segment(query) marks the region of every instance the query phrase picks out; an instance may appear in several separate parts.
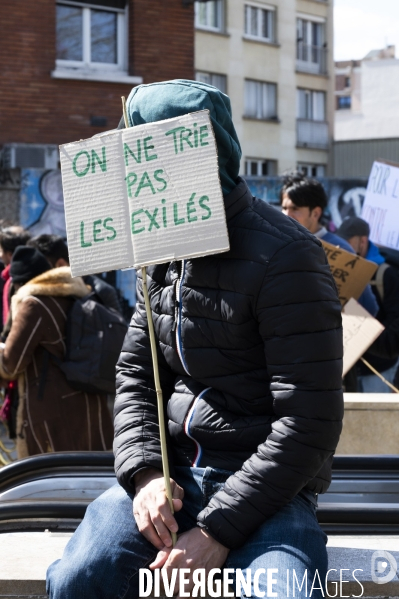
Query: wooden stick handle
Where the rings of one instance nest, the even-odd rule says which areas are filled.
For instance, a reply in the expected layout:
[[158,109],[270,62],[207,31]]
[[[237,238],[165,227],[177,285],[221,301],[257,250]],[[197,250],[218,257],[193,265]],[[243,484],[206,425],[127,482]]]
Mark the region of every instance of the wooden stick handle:
[[[159,425],[161,448],[163,471],[165,481],[166,493],[172,514],[174,513],[168,460],[165,423],[164,416],[163,396],[160,383],[156,341],[150,304],[148,292],[147,281],[146,267],[142,267],[143,290],[149,330],[155,384],[157,399]],[[176,542],[176,533],[171,533],[173,545],[174,546]]]
[[[156,339],[155,335],[151,309],[148,292],[146,267],[142,267],[143,291],[149,331],[155,386],[157,398],[157,402],[159,426],[161,449],[163,472],[165,483],[167,497],[172,514],[174,513],[168,458],[167,450],[166,433],[164,414],[163,396],[160,382]],[[129,128],[125,97],[122,97],[123,114],[126,128]],[[171,532],[173,547],[176,543],[177,537],[175,533]]]
[[398,393],[399,393],[399,390],[384,377],[367,361],[363,358],[361,358],[361,361],[377,376],[389,387],[391,388],[393,392]]

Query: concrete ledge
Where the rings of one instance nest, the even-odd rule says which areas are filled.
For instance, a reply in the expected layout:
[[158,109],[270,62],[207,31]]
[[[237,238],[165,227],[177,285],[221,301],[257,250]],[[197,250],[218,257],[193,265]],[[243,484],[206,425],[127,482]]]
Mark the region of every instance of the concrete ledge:
[[[45,597],[45,576],[47,568],[52,562],[61,557],[65,546],[71,535],[70,533],[32,532],[34,533],[5,533],[0,536],[1,549],[0,572],[0,599],[32,598],[36,599]],[[383,550],[389,552],[399,565],[399,536],[330,536],[328,544],[329,566],[332,571],[329,575],[329,592],[332,597],[338,590],[338,597],[350,596],[375,597],[399,597],[399,579],[397,574],[392,581],[382,585],[373,582],[371,574],[373,552]],[[355,576],[362,585],[364,590],[362,596],[360,584],[352,577],[355,570]],[[340,586],[340,576],[342,581]]]
[[344,395],[345,409],[342,434],[336,452],[341,455],[350,454],[399,454],[399,436],[397,432],[397,423],[399,416],[399,394],[376,394],[348,393]]
[[67,533],[34,532],[18,533],[4,533],[0,535],[1,556],[0,563],[0,598],[17,597],[47,597],[45,589],[45,579],[48,566],[54,561],[62,557],[65,546],[72,534]]

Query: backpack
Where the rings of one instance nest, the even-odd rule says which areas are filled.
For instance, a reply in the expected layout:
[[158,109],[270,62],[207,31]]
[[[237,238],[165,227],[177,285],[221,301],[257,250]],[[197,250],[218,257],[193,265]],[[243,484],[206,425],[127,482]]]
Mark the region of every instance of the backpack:
[[375,278],[371,281],[370,280],[370,285],[376,287],[381,303],[384,301],[384,287],[383,280],[385,271],[391,266],[387,262],[383,262],[383,263],[379,265],[376,274]]
[[383,247],[385,248],[379,248],[381,255],[385,258],[385,262],[379,265],[374,279],[370,283],[377,291],[381,302],[385,301],[384,300],[384,289],[383,280],[385,272],[388,267],[392,267],[399,272],[399,251]]
[[99,302],[95,293],[91,293],[83,298],[76,298],[67,315],[66,336],[66,355],[64,360],[57,360],[57,364],[64,373],[69,383],[72,388],[90,393],[115,393],[115,366],[120,354],[128,326],[122,315],[112,308],[108,308]]

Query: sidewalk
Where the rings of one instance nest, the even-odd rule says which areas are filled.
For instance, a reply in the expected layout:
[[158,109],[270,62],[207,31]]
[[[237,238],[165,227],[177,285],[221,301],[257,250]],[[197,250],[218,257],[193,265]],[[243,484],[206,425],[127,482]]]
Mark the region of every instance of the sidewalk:
[[[45,573],[50,563],[61,557],[65,546],[71,535],[70,533],[35,532],[31,533],[3,533],[0,537],[2,556],[0,563],[0,599],[10,599],[14,597],[37,599],[45,596]],[[330,596],[395,597],[399,597],[399,580],[397,576],[391,581],[383,585],[376,584],[372,579],[371,570],[373,552],[380,550],[389,551],[397,563],[399,559],[399,536],[349,535],[337,535],[329,537],[328,548],[330,573],[328,577]],[[364,586],[363,594],[361,587],[352,574],[355,569],[355,578]]]

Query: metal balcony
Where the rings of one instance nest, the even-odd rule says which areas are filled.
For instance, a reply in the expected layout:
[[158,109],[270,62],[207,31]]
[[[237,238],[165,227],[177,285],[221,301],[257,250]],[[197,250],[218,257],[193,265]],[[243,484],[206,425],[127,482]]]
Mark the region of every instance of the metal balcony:
[[305,44],[301,41],[297,41],[296,69],[299,71],[312,74],[320,74],[324,75],[327,74],[327,50],[325,47]]
[[329,132],[328,123],[324,121],[318,121],[301,119],[297,119],[297,147],[304,147],[316,149],[328,149],[329,143]]

